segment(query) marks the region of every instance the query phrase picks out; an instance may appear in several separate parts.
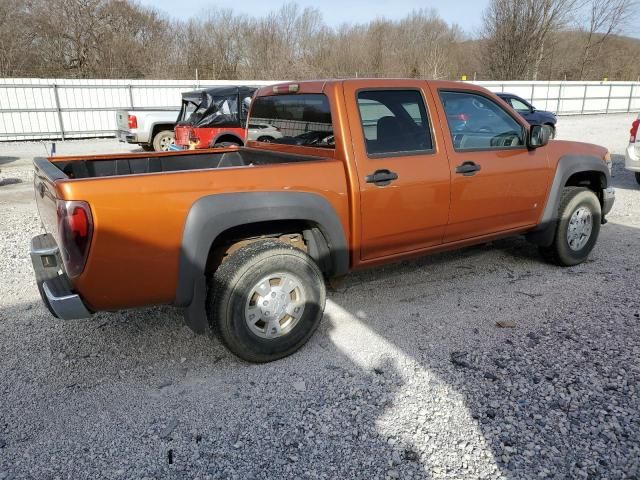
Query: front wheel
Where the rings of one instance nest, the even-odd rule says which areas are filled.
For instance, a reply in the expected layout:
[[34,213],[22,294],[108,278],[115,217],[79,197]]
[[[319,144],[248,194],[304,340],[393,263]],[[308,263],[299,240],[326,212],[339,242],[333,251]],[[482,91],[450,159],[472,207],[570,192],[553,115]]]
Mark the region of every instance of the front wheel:
[[601,208],[599,200],[593,191],[583,187],[565,187],[562,192],[558,215],[558,219],[552,244],[547,247],[540,247],[540,252],[545,258],[553,263],[563,266],[570,266],[579,264],[586,260],[589,254],[595,245],[599,234],[601,221]]
[[635,178],[638,184],[640,184],[640,172],[635,172]]
[[207,312],[211,328],[232,353],[245,360],[257,363],[269,362],[292,354],[304,345],[316,330],[321,320],[325,304],[325,286],[323,276],[314,261],[304,252],[288,244],[273,240],[257,241],[241,248],[226,258],[209,280],[209,297],[207,303]]

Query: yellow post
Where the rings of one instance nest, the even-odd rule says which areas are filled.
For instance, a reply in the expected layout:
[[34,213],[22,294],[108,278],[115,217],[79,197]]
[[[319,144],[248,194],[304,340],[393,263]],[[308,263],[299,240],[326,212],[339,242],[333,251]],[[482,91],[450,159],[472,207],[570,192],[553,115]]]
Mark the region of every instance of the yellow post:
[[463,81],[467,81],[467,76],[465,75],[461,75],[461,80]]

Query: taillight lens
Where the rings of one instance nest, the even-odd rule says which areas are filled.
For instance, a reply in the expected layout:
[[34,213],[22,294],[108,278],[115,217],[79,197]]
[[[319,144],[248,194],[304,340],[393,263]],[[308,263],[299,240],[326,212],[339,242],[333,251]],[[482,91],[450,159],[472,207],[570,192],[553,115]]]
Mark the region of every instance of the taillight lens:
[[632,124],[630,131],[630,138],[629,142],[631,143],[635,143],[636,141],[638,131],[640,124],[640,118],[635,120]]
[[128,115],[128,128],[131,129],[136,129],[138,126],[137,121],[137,117],[134,115]]
[[66,272],[69,277],[77,277],[84,269],[89,250],[93,232],[93,221],[90,208],[87,202],[81,201],[71,201],[57,200],[57,206],[58,228],[62,258],[64,262]]

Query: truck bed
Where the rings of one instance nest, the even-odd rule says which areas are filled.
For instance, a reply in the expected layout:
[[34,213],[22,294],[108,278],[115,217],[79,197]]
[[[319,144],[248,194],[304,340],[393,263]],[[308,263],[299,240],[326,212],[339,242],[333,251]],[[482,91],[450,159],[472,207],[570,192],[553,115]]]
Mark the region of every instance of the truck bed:
[[309,156],[244,148],[230,150],[218,151],[207,150],[171,153],[110,155],[103,157],[95,157],[79,159],[70,158],[50,159],[52,164],[69,179],[91,178],[180,171],[224,168],[229,167],[244,167],[256,165],[264,165],[284,163],[293,163],[323,160],[316,156]]

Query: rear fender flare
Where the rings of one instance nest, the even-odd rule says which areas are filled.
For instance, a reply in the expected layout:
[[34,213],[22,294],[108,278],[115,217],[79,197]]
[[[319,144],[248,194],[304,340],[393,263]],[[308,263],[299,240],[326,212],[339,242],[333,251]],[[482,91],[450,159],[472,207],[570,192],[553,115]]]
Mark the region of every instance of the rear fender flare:
[[179,262],[175,306],[185,307],[185,319],[191,328],[198,332],[205,331],[207,322],[205,309],[206,291],[206,283],[205,272],[207,260],[211,246],[221,234],[231,228],[258,222],[285,220],[305,221],[316,225],[329,246],[328,276],[338,276],[346,274],[349,268],[349,257],[346,237],[338,216],[327,200],[318,194],[297,192],[247,192],[210,195],[199,199],[192,206],[187,216],[183,233]]

